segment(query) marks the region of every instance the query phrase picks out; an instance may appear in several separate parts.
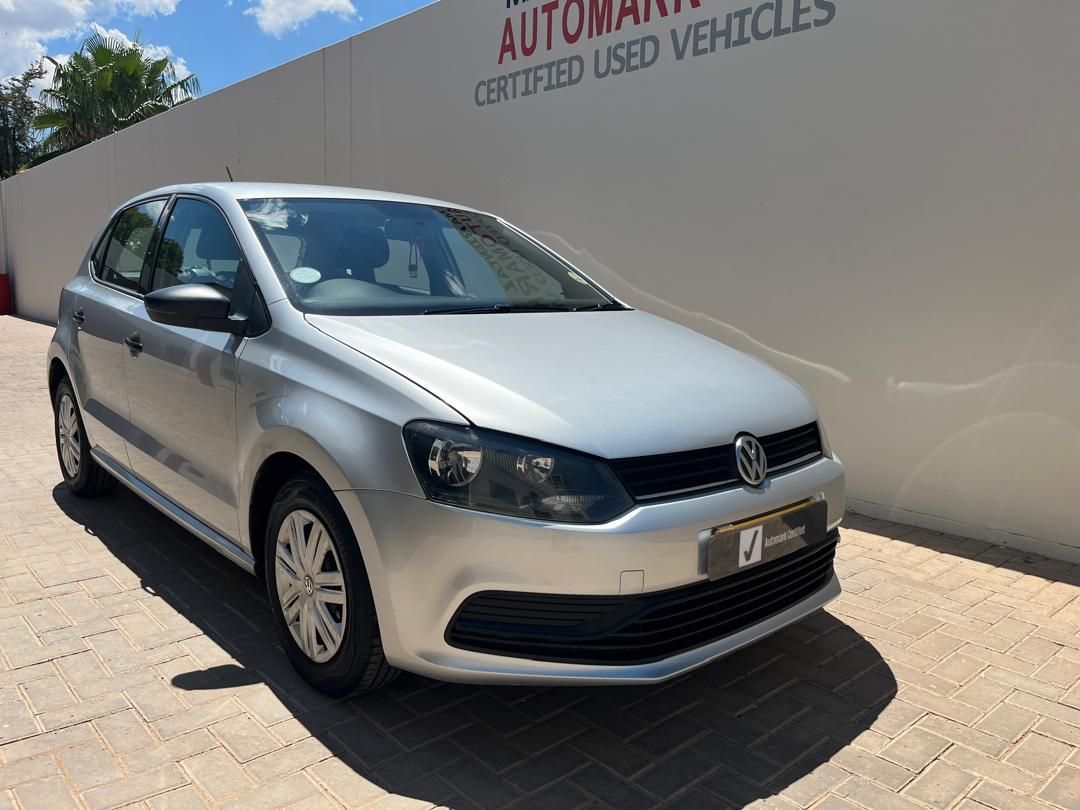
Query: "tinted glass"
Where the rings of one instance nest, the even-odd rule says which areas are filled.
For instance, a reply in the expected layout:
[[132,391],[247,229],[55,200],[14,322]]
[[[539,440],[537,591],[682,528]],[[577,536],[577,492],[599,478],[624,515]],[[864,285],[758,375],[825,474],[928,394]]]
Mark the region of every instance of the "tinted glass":
[[144,263],[158,235],[158,222],[165,205],[164,200],[156,200],[135,206],[124,211],[117,220],[109,236],[99,250],[93,262],[95,275],[101,280],[132,291],[138,291]]
[[151,290],[189,283],[211,284],[229,290],[233,288],[241,258],[240,250],[224,217],[214,205],[196,199],[180,198],[176,202],[168,218],[154,268]]
[[579,273],[532,240],[493,217],[455,209],[405,203],[339,199],[253,199],[240,202],[294,305],[303,311],[345,314],[409,314],[467,310],[621,308]]

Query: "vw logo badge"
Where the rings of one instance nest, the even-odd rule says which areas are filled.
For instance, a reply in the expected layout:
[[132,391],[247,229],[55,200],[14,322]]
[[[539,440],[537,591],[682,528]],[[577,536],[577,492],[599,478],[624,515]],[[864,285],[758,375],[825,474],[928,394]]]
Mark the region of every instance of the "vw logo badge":
[[750,486],[759,486],[765,479],[767,472],[767,462],[765,452],[759,440],[753,436],[745,434],[738,437],[734,446],[736,466],[741,478]]

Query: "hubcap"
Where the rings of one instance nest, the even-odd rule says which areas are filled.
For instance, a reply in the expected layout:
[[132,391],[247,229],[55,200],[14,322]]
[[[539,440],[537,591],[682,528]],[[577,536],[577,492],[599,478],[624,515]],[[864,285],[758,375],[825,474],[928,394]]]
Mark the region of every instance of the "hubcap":
[[298,509],[287,516],[278,532],[275,559],[275,580],[281,610],[294,641],[309,658],[318,663],[326,662],[335,655],[342,643],[347,615],[343,573],[333,541],[322,522],[313,513]]
[[57,432],[60,455],[66,476],[70,479],[77,478],[81,462],[81,434],[73,400],[70,395],[64,394],[58,406]]

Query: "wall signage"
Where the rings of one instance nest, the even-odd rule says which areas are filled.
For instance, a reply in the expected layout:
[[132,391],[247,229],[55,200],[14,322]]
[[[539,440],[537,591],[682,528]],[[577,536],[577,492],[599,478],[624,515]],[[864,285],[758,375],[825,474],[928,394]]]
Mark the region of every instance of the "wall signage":
[[[577,85],[584,81],[608,78],[651,68],[666,50],[679,62],[831,25],[837,14],[837,0],[769,0],[705,18],[692,13],[704,11],[705,0],[498,0],[505,5],[505,17],[498,52],[498,64],[503,71],[478,82],[473,89],[476,107],[487,107]],[[625,38],[596,47],[588,57],[577,54],[550,59],[559,49],[621,33]],[[638,33],[635,29],[667,19],[677,24],[660,33]],[[537,56],[543,60],[521,65]]]

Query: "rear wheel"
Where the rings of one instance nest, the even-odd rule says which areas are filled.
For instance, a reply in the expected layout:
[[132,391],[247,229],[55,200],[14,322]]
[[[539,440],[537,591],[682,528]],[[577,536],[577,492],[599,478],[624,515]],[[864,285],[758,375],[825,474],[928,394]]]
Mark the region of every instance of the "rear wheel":
[[65,378],[58,384],[54,400],[54,424],[57,452],[61,470],[65,481],[75,495],[81,497],[92,497],[105,493],[113,488],[115,481],[92,457],[77,399],[69,380]]
[[315,688],[334,697],[374,690],[388,683],[397,673],[383,655],[378,623],[368,578],[354,533],[333,493],[314,475],[300,475],[286,483],[276,498],[268,522],[264,548],[264,570],[277,633],[295,669]]

